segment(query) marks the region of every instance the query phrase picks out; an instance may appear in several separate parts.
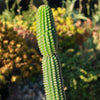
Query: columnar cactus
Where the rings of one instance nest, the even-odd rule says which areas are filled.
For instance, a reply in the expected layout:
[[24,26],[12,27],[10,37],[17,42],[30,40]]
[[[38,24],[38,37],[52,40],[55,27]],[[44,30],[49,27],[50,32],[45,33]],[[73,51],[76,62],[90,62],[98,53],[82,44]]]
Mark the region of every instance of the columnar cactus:
[[56,50],[57,50],[57,41],[56,32],[53,16],[52,12],[50,7],[46,5],[43,5],[39,7],[37,14],[37,38],[39,47],[42,55],[43,55],[42,64],[43,74],[44,84],[46,96],[46,100],[65,100],[63,85],[63,82],[60,62],[58,58]]

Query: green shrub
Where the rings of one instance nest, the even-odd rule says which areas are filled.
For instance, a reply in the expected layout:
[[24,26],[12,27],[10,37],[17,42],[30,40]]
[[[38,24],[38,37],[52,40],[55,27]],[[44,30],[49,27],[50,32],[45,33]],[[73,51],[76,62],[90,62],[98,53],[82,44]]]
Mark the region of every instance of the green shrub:
[[[30,37],[24,35],[28,35],[24,33],[19,34],[16,32],[12,30],[14,29],[9,28],[5,25],[0,22],[0,74],[1,78],[0,80],[5,80],[6,82],[10,81],[8,82],[16,82],[14,81],[18,80],[28,77],[28,78],[32,78],[35,74],[37,74],[41,72],[40,62],[41,58],[38,53],[36,49],[37,48],[33,46],[35,45],[36,46],[36,44],[37,43],[32,43],[31,46],[28,44],[31,40],[29,42]],[[35,37],[33,37],[34,41],[33,42],[37,41],[36,40]],[[32,35],[31,38],[32,39]]]
[[100,96],[99,97],[100,89],[100,57],[97,56],[100,55],[100,53],[97,54],[93,49],[82,50],[82,51],[77,52],[73,49],[70,49],[68,50],[60,56],[62,58],[60,58],[62,63],[63,69],[63,73],[65,85],[67,87],[67,91],[66,92],[68,100],[81,100],[79,99],[84,100],[99,100]]

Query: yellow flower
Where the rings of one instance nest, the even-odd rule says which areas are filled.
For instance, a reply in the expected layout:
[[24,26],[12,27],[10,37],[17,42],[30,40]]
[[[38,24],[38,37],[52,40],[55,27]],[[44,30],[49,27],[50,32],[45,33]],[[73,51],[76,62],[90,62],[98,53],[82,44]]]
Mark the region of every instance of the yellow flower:
[[59,14],[65,14],[66,10],[65,8],[58,7],[57,10]]
[[9,48],[9,52],[12,53],[14,52],[14,49],[11,48],[10,50]]
[[56,29],[58,30],[56,31],[59,31],[61,27],[61,25],[57,25]]
[[4,34],[0,33],[0,38],[1,40],[4,36]]
[[10,57],[9,56],[9,53],[7,53],[9,52],[5,53],[2,55],[6,58]]
[[8,26],[10,22],[7,21],[6,23]]
[[36,22],[37,21],[33,22],[33,28],[36,32]]
[[5,25],[5,23],[7,22],[3,21],[3,25]]
[[3,51],[0,47],[0,53]]
[[30,65],[29,70],[32,70],[34,68],[31,66]]
[[19,26],[23,24],[23,21],[21,20],[17,22],[17,26],[18,24]]
[[13,54],[8,55],[11,57],[9,58],[13,58],[12,59],[16,56]]
[[16,57],[16,62],[20,62],[21,61],[21,57]]
[[84,69],[80,69],[80,73],[81,72],[85,74],[87,74],[87,73]]
[[0,74],[0,79],[1,81],[6,79],[5,78],[4,76]]
[[54,18],[55,17],[58,16],[58,11],[56,9],[53,13]]
[[8,40],[4,40],[3,42],[4,44],[8,44]]
[[64,29],[63,27],[63,31],[66,32],[67,30],[66,26]]
[[25,29],[29,28],[28,27],[28,26],[27,22],[23,22],[22,26],[21,24],[20,26],[21,26]]
[[13,23],[12,23],[8,21],[4,22],[6,23],[8,28],[12,28],[14,26]]
[[57,10],[59,14],[62,14],[62,10],[61,7],[58,7]]
[[71,25],[70,28],[70,30],[75,30],[75,26]]
[[62,25],[64,23],[64,19],[60,17],[57,17],[57,18]]
[[19,16],[15,16],[15,19],[18,20],[19,20]]
[[15,16],[16,21],[17,20],[20,20],[24,17],[21,15],[17,16]]
[[84,29],[80,27],[81,28],[77,28],[77,31],[79,34],[83,34],[84,33]]
[[63,15],[64,14],[66,13],[66,9],[64,7],[62,10]]
[[12,76],[11,78],[11,82],[15,82],[17,78],[16,76]]
[[4,66],[0,68],[0,73],[4,74],[6,72],[8,68],[7,69],[7,65]]
[[23,56],[24,59],[27,59],[27,55],[25,53]]
[[63,32],[61,30],[59,33],[59,36],[61,36]]
[[52,10],[53,13],[55,10],[55,8],[50,9]]
[[9,42],[11,43],[9,44],[14,45],[15,43],[15,41],[13,40]]
[[69,25],[69,26],[73,24],[73,21],[71,16],[67,17],[66,18],[66,24]]
[[18,44],[16,45],[18,49],[19,48],[21,47],[21,44]]
[[34,21],[32,25],[29,29],[30,31],[35,33],[36,31],[36,21]]

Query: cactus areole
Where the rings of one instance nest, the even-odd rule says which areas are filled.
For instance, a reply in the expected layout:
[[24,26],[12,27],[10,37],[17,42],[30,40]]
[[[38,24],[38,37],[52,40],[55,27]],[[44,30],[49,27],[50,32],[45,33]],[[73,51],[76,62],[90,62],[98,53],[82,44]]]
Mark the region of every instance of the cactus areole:
[[45,88],[46,100],[66,100],[65,97],[64,91],[63,80],[62,76],[61,67],[60,63],[59,58],[57,55],[57,37],[55,25],[52,12],[51,8],[47,5],[41,5],[38,10],[37,15],[37,37],[39,48],[41,52],[41,53],[43,56],[42,62],[43,78],[44,86]]

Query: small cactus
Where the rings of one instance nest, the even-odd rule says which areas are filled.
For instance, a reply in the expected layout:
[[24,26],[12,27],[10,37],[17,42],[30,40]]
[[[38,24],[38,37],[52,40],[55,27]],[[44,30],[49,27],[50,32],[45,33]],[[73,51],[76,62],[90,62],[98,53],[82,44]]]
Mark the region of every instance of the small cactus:
[[64,91],[62,75],[60,62],[57,55],[57,37],[55,25],[52,12],[50,7],[47,5],[43,5],[39,7],[37,14],[37,37],[38,43],[41,53],[43,56],[42,62],[43,76],[45,90],[46,96],[46,100],[66,100],[65,98]]
[[37,17],[37,31],[38,35],[37,33],[38,43],[39,47],[42,54],[43,55],[48,56],[56,53],[57,44],[56,40],[57,38],[56,37],[56,33],[55,35],[56,31],[54,21],[51,9],[50,8],[50,7],[43,5],[44,6],[40,6],[38,10]]

